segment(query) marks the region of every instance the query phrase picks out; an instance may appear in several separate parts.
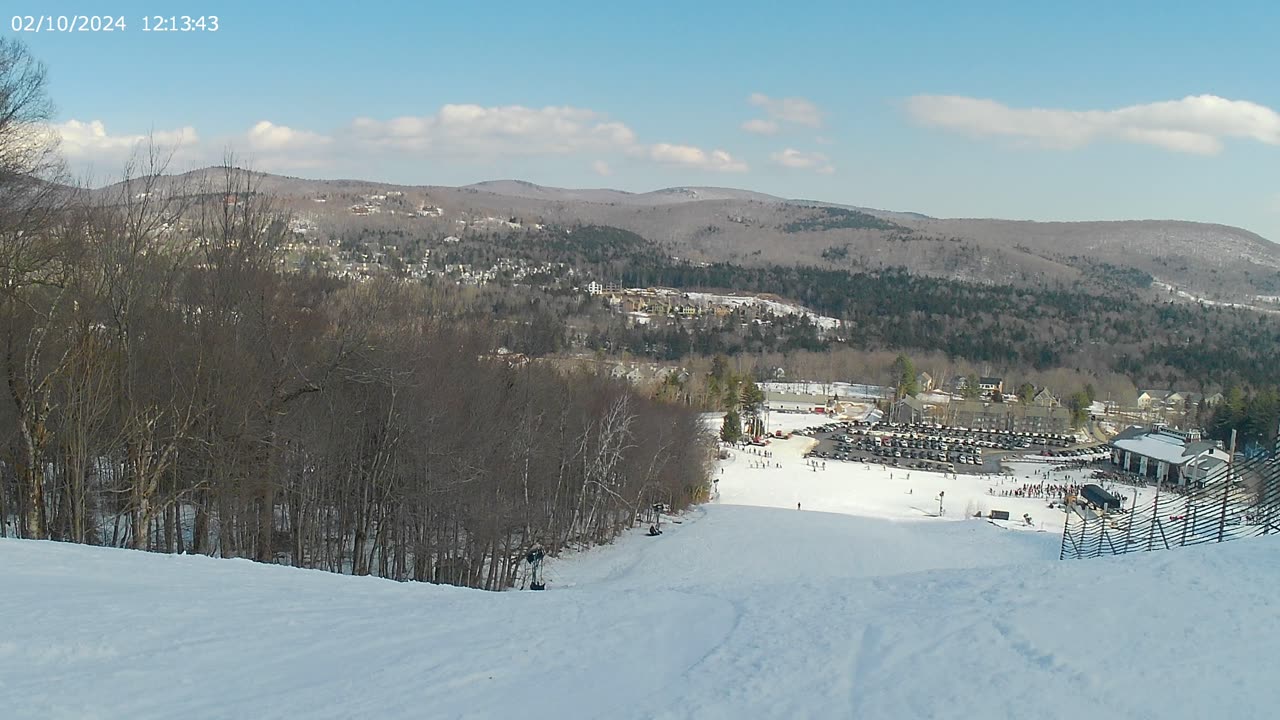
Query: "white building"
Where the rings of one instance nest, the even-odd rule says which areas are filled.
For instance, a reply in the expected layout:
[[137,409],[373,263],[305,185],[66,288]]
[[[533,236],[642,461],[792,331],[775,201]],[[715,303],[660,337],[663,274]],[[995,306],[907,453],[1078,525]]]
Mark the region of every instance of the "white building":
[[1198,430],[1181,431],[1159,425],[1149,429],[1137,427],[1124,430],[1111,441],[1112,462],[1126,471],[1164,483],[1186,486],[1202,486],[1208,479],[1221,476],[1223,468],[1230,460],[1230,455],[1214,442],[1203,440]]
[[765,406],[768,411],[788,413],[826,413],[832,405],[832,396],[821,394],[785,392],[764,389],[765,401]]

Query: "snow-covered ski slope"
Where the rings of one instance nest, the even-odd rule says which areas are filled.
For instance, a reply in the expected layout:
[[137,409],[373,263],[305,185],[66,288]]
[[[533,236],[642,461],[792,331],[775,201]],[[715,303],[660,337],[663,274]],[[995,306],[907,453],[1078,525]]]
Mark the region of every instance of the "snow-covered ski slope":
[[[722,502],[696,509],[656,538],[630,534],[613,545],[547,563],[548,592],[495,593],[349,577],[252,563],[11,540],[0,541],[0,718],[441,718],[1142,718],[1271,717],[1280,705],[1280,683],[1274,682],[1280,627],[1274,604],[1280,593],[1280,544],[1265,539],[1092,561],[1058,562],[1056,532],[1013,532],[982,521],[900,516],[894,513],[872,517],[743,504],[788,472],[743,469],[740,455],[721,477]],[[858,466],[841,466],[851,483],[873,483]],[[774,446],[785,456],[799,439]]]

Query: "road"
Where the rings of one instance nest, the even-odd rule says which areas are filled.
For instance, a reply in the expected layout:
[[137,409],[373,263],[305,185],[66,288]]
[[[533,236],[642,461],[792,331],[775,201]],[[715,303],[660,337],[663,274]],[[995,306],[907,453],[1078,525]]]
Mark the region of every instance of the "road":
[[1094,420],[1090,419],[1086,421],[1086,428],[1090,435],[1095,438],[1098,442],[1107,443],[1110,439],[1097,425]]

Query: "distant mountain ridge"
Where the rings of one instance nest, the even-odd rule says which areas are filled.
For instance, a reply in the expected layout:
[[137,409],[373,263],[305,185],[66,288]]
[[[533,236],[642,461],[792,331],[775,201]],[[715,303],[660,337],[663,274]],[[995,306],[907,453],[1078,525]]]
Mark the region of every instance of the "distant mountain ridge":
[[637,205],[652,205],[719,200],[739,200],[774,203],[789,203],[794,201],[771,195],[748,190],[721,187],[687,186],[670,187],[642,193],[635,193],[611,189],[572,189],[544,186],[520,180],[494,180],[476,183],[462,187],[507,196],[558,201],[579,200],[590,202],[610,202]]
[[885,217],[900,217],[925,220],[931,217],[920,213],[890,211],[831,202],[802,199],[790,199],[750,190],[710,186],[676,186],[640,193],[605,188],[573,189],[539,185],[528,181],[507,179],[478,182],[461,187],[511,197],[560,201],[582,200],[580,201],[626,204],[641,206],[694,202],[735,200],[757,202],[846,208]]
[[[463,225],[478,217],[516,217],[551,225],[594,224],[624,228],[664,247],[670,254],[696,261],[750,264],[808,264],[859,271],[899,266],[916,273],[985,283],[1048,286],[1058,283],[1090,283],[1103,287],[1119,282],[1165,289],[1170,300],[1202,299],[1280,309],[1280,246],[1244,229],[1223,225],[1171,220],[1046,222],[969,218],[936,218],[913,212],[897,212],[837,203],[783,198],[748,190],[700,186],[674,187],[639,193],[603,188],[565,189],[510,179],[485,181],[464,186],[403,185],[352,179],[320,180],[256,173],[261,190],[278,195],[306,214],[350,221],[346,209],[371,195],[397,191],[412,205],[439,208],[441,219]],[[220,168],[206,168],[165,179],[170,183],[198,186],[216,178]],[[324,198],[335,201],[325,205],[304,201]]]

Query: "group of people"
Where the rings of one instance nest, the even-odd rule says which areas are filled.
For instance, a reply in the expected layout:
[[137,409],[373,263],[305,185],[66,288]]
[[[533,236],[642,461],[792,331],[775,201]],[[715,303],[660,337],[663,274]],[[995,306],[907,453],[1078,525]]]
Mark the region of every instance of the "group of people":
[[[1040,483],[1024,483],[1020,488],[1001,490],[998,496],[1016,498],[1045,499],[1053,501],[1063,501],[1068,497],[1074,497],[1079,496],[1082,486],[1074,483],[1062,483],[1042,482]],[[1122,505],[1128,502],[1127,496],[1115,495]],[[994,488],[989,488],[989,494],[996,494]],[[1054,503],[1051,502],[1050,507],[1054,507]]]
[[1090,459],[1081,459],[1056,463],[1052,469],[1056,471],[1082,470],[1097,461]]
[[772,451],[763,449],[756,447],[748,447],[747,450],[753,454],[760,456],[761,460],[751,460],[749,467],[753,469],[782,469],[782,463],[772,461]]
[[1003,497],[1031,498],[1042,499],[1060,499],[1070,495],[1077,495],[1080,486],[1073,484],[1040,482],[1042,483],[1025,483],[1019,488],[1002,490],[1000,494]]

